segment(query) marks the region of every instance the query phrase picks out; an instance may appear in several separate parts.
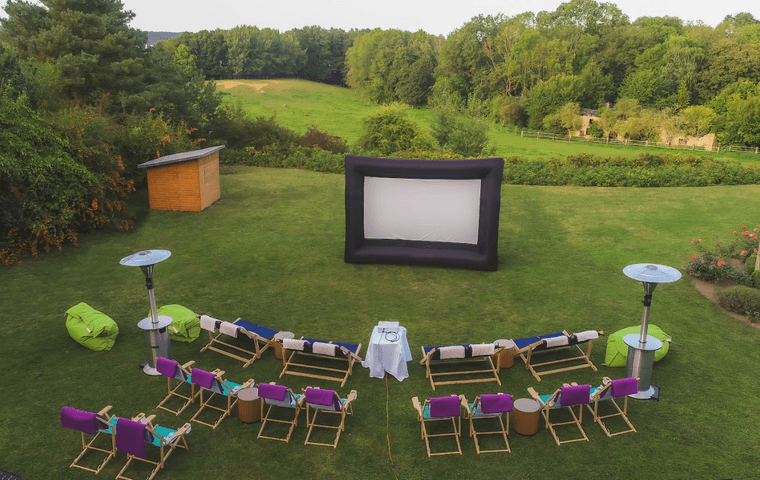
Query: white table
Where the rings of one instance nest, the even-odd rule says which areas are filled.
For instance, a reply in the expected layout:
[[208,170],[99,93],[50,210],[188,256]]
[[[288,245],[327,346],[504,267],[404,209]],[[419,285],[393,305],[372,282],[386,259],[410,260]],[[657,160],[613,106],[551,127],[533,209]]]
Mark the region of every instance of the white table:
[[406,328],[401,326],[398,328],[397,339],[395,334],[391,333],[386,334],[382,332],[380,327],[376,326],[373,330],[366,354],[362,366],[370,369],[370,377],[375,378],[383,378],[387,372],[400,381],[408,377],[407,362],[412,360],[412,355],[407,341]]

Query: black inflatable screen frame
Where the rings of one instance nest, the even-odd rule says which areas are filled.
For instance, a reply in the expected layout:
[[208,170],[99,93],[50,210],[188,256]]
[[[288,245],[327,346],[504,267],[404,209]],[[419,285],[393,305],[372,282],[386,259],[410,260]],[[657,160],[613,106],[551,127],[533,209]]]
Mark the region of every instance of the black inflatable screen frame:
[[[497,251],[500,209],[500,197],[504,163],[503,158],[494,158],[470,160],[409,160],[361,157],[349,155],[345,157],[345,208],[346,220],[345,263],[386,263],[451,267],[488,271],[496,271],[498,267],[498,256]],[[474,244],[387,239],[366,239],[364,232],[364,185],[365,177],[468,180],[481,179],[478,242]]]

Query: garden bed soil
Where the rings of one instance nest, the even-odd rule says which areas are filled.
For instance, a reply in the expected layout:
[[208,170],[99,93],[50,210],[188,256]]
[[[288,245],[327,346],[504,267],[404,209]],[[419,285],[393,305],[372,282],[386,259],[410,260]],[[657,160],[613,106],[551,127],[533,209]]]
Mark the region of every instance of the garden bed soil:
[[[723,308],[719,305],[717,295],[719,291],[735,284],[732,282],[727,282],[720,284],[711,283],[691,276],[692,282],[699,292],[728,315],[734,318],[742,321],[753,327],[760,329],[760,323],[753,323],[748,320],[747,316],[732,312]],[[740,262],[734,259],[728,260],[737,268],[743,268]]]

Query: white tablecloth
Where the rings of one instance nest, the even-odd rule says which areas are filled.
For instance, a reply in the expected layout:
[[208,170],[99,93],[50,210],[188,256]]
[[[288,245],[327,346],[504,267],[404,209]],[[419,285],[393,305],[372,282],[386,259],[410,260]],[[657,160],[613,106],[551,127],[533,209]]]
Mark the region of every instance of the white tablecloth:
[[362,366],[370,369],[370,377],[375,378],[383,378],[386,372],[390,374],[400,381],[408,377],[407,362],[412,360],[412,356],[408,343],[405,327],[399,327],[398,334],[398,340],[389,342],[388,338],[394,338],[392,334],[388,334],[382,333],[380,327],[376,326],[373,330],[367,351]]

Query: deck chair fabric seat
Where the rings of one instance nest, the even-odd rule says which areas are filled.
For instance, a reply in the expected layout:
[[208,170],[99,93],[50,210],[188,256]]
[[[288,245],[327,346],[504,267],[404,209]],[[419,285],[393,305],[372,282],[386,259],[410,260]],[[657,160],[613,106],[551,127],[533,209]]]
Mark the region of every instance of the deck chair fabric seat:
[[[624,336],[633,333],[640,333],[641,325],[624,328],[608,336],[605,358],[603,365],[611,367],[625,367],[627,364],[628,347],[623,340]],[[648,334],[656,338],[662,342],[662,348],[658,349],[654,354],[654,362],[658,361],[665,357],[669,350],[671,337],[655,325],[649,324],[647,329]]]
[[[161,357],[157,357],[156,364],[156,370],[161,374],[167,378],[167,395],[156,407],[178,415],[184,411],[189,405],[193,403],[200,393],[200,389],[196,390],[195,385],[192,381],[192,377],[190,369],[195,362],[190,361],[181,366],[177,361]],[[165,406],[174,396],[185,402],[175,410]],[[177,385],[172,385],[174,381]],[[186,393],[187,389],[191,390]]]
[[[254,386],[254,380],[250,379],[243,384],[240,384],[223,379],[224,371],[217,369],[211,372],[195,368],[191,372],[191,382],[200,388],[199,396],[200,404],[199,409],[190,420],[216,429],[223,420],[232,414],[232,408],[238,403],[237,392],[241,389]],[[213,424],[202,421],[198,418],[205,409],[210,409],[220,412],[220,416]],[[223,397],[227,406],[220,406],[210,403],[217,395]],[[211,393],[204,400],[204,392]]]
[[[421,430],[421,437],[425,441],[428,457],[440,455],[457,454],[462,455],[460,439],[461,435],[461,417],[462,407],[468,405],[465,396],[450,395],[452,396],[430,398],[425,400],[423,404],[420,404],[418,397],[412,397],[413,406],[417,412]],[[442,437],[453,437],[456,442],[456,450],[451,449],[440,452],[432,452],[429,441],[433,438],[440,438]],[[431,433],[434,424],[438,424],[442,423],[446,426],[451,422],[451,429],[442,433]]]
[[115,321],[108,316],[94,309],[86,303],[81,302],[66,311],[66,328],[71,338],[81,345],[93,351],[111,350],[119,333],[119,329]]
[[[341,433],[345,430],[345,416],[353,414],[353,401],[357,398],[357,394],[356,390],[352,390],[346,398],[341,398],[336,391],[311,387],[307,387],[303,392],[303,401],[306,406],[306,412],[308,432],[304,445],[311,445],[330,446],[337,448]],[[315,428],[321,429],[336,430],[336,435],[333,443],[316,442],[310,439]],[[324,415],[334,414],[340,416],[338,425],[318,422],[318,416],[321,412]]]
[[[516,346],[516,352],[524,362],[527,370],[540,382],[542,375],[546,375],[584,368],[590,368],[594,371],[598,370],[590,359],[592,348],[593,340],[604,334],[604,332],[592,330],[570,334],[565,331],[513,340]],[[553,360],[539,361],[542,355],[561,351],[567,352],[571,354],[562,358],[553,357]],[[587,344],[585,352],[580,345]]]
[[[601,427],[608,437],[616,436],[622,434],[636,432],[635,428],[628,418],[627,414],[628,396],[638,392],[638,379],[635,377],[629,377],[615,380],[605,377],[601,386],[592,389],[590,395],[590,404],[586,406],[592,414],[595,420]],[[627,424],[628,428],[614,432],[611,431],[603,420],[619,417]],[[615,410],[615,413],[601,415],[599,403],[609,401]],[[623,398],[623,404],[622,408],[616,401]],[[590,407],[593,402],[593,408]]]
[[[353,371],[353,367],[357,360],[361,363],[362,360],[359,355],[361,344],[331,341],[304,337],[297,340],[283,340],[283,350],[288,352],[283,354],[283,368],[279,377],[287,374],[340,382],[342,388],[345,384]],[[309,363],[304,363],[308,357],[322,360],[337,361],[330,367],[313,362]]]
[[[61,411],[61,426],[79,431],[81,435],[82,451],[71,464],[69,468],[78,468],[98,474],[116,454],[115,431],[114,426],[116,421],[108,413],[112,407],[108,406],[96,413],[84,411],[69,407],[63,407]],[[90,450],[106,454],[100,464],[94,468],[87,467],[79,463]],[[100,434],[110,436],[110,448],[107,449],[100,445],[95,445]],[[85,435],[94,436],[87,443]]]
[[[262,424],[258,433],[257,438],[263,438],[288,442],[295,427],[297,426],[299,413],[303,403],[303,395],[293,393],[289,387],[272,383],[260,383],[258,387],[258,396],[262,398],[261,409],[261,414]],[[263,435],[268,423],[277,423],[290,425],[287,434],[283,437],[277,437],[269,435]],[[274,409],[289,409],[293,410],[293,419],[273,418]]]
[[[184,436],[191,431],[190,423],[185,423],[179,430],[161,426],[154,426],[152,422],[155,418],[155,414],[147,417],[142,413],[132,419],[119,418],[116,423],[116,446],[118,450],[126,452],[128,460],[115,479],[134,480],[123,474],[134,460],[150,464],[155,466],[147,480],[152,480],[159,471],[164,468],[166,461],[176,447],[187,449],[188,445]],[[146,447],[148,445],[159,448],[159,460],[149,460]]]
[[157,315],[165,315],[172,318],[172,322],[168,329],[170,340],[175,341],[189,343],[197,339],[200,335],[201,331],[199,317],[191,310],[181,305],[173,304],[159,307],[157,311]]
[[[539,395],[532,387],[528,388],[530,394],[539,404],[541,408],[541,413],[544,417],[545,421],[545,426],[549,429],[558,445],[581,441],[588,441],[588,438],[582,426],[583,407],[588,405],[591,400],[591,389],[590,385],[564,385],[551,394]],[[578,428],[582,437],[566,440],[561,440],[557,432],[556,427],[567,426],[572,425]],[[566,409],[573,420],[565,421],[551,420],[550,412],[554,410],[560,410]],[[578,413],[576,414],[574,407],[578,407]]]
[[222,321],[205,315],[200,315],[200,328],[209,332],[209,343],[202,348],[201,352],[209,350],[219,353],[243,362],[244,369],[249,366],[256,360],[271,346],[276,342],[274,337],[279,331],[238,318],[233,322]]
[[[504,452],[511,452],[507,436],[509,432],[509,415],[513,410],[513,405],[512,396],[508,394],[499,393],[497,394],[483,394],[476,397],[473,403],[466,403],[466,409],[470,427],[470,434],[474,439],[477,453]],[[503,437],[505,444],[505,448],[501,449],[481,449],[480,444],[478,439],[478,435],[499,435]],[[476,427],[477,420],[498,420],[500,428],[496,430],[478,430]],[[502,420],[505,416],[506,421]]]
[[[436,346],[421,346],[423,357],[420,362],[426,369],[426,376],[430,381],[433,390],[440,385],[488,382],[494,381],[502,385],[498,375],[499,369],[493,362],[493,355],[499,352],[503,347],[492,344],[464,344],[460,345]],[[452,367],[463,364],[474,364],[483,363],[482,368],[464,370]],[[481,375],[474,378],[473,375]]]

